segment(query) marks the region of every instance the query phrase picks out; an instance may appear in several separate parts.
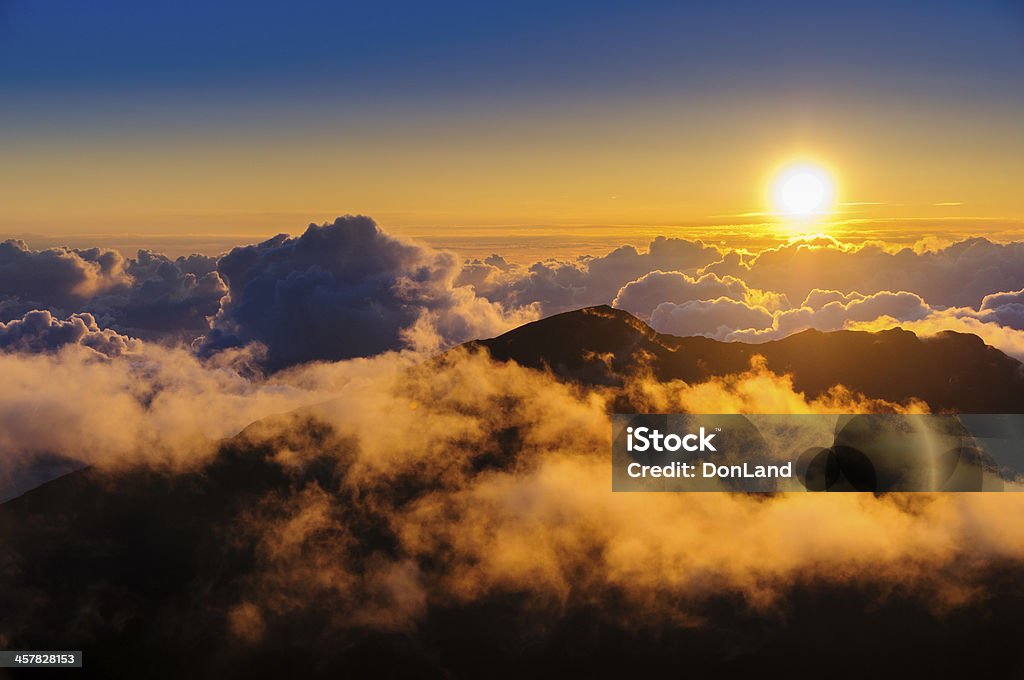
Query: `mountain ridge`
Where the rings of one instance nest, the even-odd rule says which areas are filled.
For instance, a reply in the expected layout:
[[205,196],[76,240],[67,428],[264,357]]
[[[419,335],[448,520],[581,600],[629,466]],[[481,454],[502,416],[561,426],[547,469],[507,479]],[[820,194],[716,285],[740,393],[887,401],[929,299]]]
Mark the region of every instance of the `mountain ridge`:
[[466,343],[465,347],[486,349],[496,361],[514,361],[528,367],[549,370],[559,378],[594,385],[619,385],[625,376],[648,368],[656,379],[700,382],[749,370],[754,357],[763,357],[766,369],[793,377],[795,389],[814,399],[838,384],[866,396],[901,403],[917,398],[936,411],[967,413],[1024,413],[1024,373],[1021,362],[988,345],[977,335],[946,331],[925,338],[898,327],[877,332],[853,330],[821,331],[810,329],[763,343],[726,342],[700,336],[682,337],[659,333],[625,311],[604,305],[567,312],[526,324],[494,338]]

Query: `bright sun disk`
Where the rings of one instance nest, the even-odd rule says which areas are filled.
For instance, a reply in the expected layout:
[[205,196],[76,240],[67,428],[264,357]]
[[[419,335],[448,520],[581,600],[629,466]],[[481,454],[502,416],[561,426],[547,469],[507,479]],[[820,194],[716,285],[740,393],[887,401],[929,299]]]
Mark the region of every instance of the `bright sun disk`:
[[808,217],[822,214],[831,208],[835,195],[835,184],[829,173],[823,168],[810,164],[790,165],[779,172],[774,181],[772,193],[775,209],[790,216],[799,217]]

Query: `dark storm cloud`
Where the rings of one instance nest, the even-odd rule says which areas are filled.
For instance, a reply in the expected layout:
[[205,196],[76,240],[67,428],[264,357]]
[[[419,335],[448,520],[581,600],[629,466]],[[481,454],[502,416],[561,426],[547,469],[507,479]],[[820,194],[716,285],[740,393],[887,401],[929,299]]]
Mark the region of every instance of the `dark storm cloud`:
[[236,248],[219,260],[218,270],[227,279],[229,294],[200,350],[206,353],[255,341],[266,346],[269,368],[278,368],[312,360],[333,360],[364,356],[407,347],[434,349],[451,343],[494,334],[532,317],[532,310],[506,316],[502,306],[476,296],[470,287],[454,285],[460,268],[454,256],[387,235],[367,216],[345,216],[328,225],[312,225],[298,238],[282,234],[257,245]]

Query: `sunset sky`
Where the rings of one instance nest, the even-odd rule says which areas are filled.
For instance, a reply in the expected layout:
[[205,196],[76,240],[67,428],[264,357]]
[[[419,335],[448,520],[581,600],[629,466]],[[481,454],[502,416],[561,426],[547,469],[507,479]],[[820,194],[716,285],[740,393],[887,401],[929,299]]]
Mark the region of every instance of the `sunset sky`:
[[[682,667],[697,677],[746,677],[784,667],[789,677],[1024,677],[1014,635],[1024,627],[1024,0],[0,0],[0,667],[4,650],[82,650],[88,677],[542,677],[567,669],[582,677],[633,677]],[[620,456],[624,423],[665,424],[684,446]],[[707,444],[708,460],[682,458],[688,436]],[[636,464],[650,486],[619,486]],[[702,464],[691,487],[674,463]]]
[[772,172],[792,158],[810,159],[829,170],[836,184],[835,208],[820,217],[814,230],[854,239],[913,240],[929,236],[985,234],[996,239],[1016,235],[1024,215],[1024,8],[1014,0],[814,2],[566,3],[529,2],[484,6],[477,3],[296,3],[290,7],[252,2],[182,2],[160,8],[138,3],[14,2],[0,3],[1,237],[23,237],[36,246],[99,243],[211,252],[348,213],[371,214],[385,229],[450,245],[571,243],[574,251],[661,233],[737,241],[784,237],[798,230],[769,201]]

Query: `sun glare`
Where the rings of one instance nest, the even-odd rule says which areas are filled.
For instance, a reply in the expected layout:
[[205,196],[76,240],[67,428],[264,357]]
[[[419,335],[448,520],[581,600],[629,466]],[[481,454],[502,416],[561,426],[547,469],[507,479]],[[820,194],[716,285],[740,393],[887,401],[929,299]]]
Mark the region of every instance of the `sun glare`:
[[833,206],[836,191],[834,180],[828,171],[822,167],[807,162],[785,166],[775,177],[772,186],[772,199],[775,210],[791,217],[806,218],[820,215],[829,211]]

